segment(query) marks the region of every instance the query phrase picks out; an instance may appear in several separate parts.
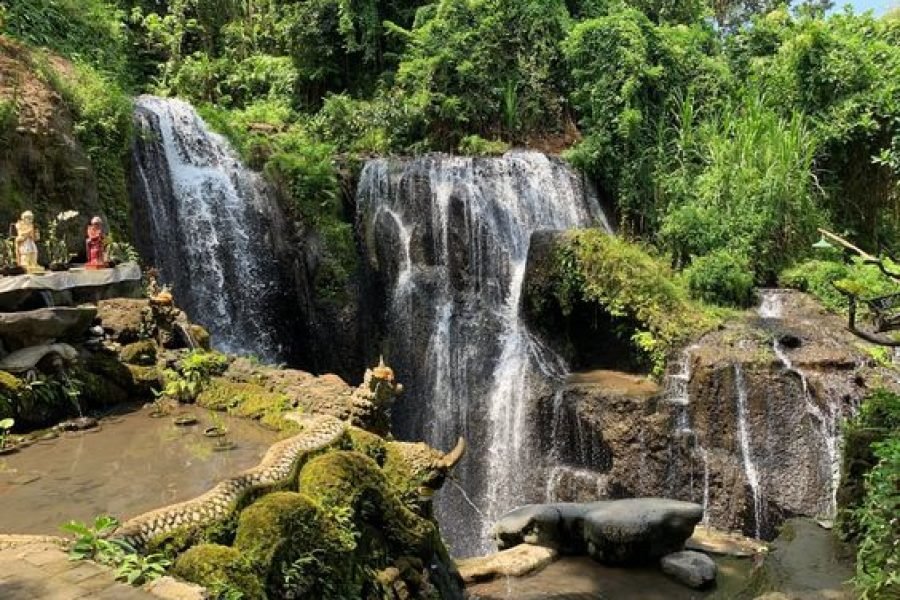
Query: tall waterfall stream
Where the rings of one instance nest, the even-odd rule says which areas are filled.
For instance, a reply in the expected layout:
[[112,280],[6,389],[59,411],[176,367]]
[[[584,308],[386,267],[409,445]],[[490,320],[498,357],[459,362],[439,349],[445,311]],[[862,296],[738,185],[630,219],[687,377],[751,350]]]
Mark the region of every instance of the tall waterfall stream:
[[177,301],[193,318],[209,329],[218,348],[227,352],[256,355],[264,360],[275,361],[278,357],[274,303],[277,293],[278,269],[270,237],[271,221],[265,214],[273,206],[261,176],[245,167],[225,138],[210,131],[191,105],[181,100],[142,96],[136,100],[135,119],[138,131],[133,151],[136,204],[148,218],[137,237],[146,239],[141,251],[160,269],[163,282],[171,284]]
[[400,379],[409,382],[409,392],[397,424],[402,437],[423,438],[432,445],[447,448],[462,434],[470,445],[466,460],[457,473],[461,485],[479,509],[475,511],[454,487],[444,489],[436,507],[445,534],[458,554],[470,554],[488,549],[489,530],[496,518],[516,505],[543,497],[543,485],[538,478],[534,391],[561,381],[567,372],[564,362],[531,334],[520,318],[520,304],[531,235],[538,230],[561,230],[607,222],[581,178],[562,163],[535,152],[513,152],[501,158],[477,159],[436,155],[414,160],[376,160],[368,162],[361,176],[357,196],[359,215],[367,232],[370,260],[387,278],[391,327],[387,359],[398,369]]

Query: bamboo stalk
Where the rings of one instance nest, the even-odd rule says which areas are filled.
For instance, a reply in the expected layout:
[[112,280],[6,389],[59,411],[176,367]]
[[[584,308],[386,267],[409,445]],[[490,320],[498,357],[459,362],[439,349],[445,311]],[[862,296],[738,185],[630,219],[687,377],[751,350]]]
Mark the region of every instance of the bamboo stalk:
[[879,261],[878,258],[864,251],[836,234],[822,228],[818,228],[818,231],[824,236],[832,240],[842,246],[857,253],[866,261]]

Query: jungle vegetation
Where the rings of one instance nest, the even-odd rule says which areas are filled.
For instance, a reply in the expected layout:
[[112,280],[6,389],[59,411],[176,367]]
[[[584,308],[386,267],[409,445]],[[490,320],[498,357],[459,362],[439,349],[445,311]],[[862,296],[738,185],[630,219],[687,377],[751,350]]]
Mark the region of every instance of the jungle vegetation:
[[[900,9],[881,17],[835,8],[829,0],[398,0],[8,0],[0,5],[0,32],[28,45],[40,56],[63,55],[75,68],[64,78],[46,60],[43,68],[72,109],[79,139],[101,176],[100,194],[123,207],[130,122],[128,96],[146,92],[184,97],[197,105],[209,123],[229,136],[247,161],[274,181],[289,203],[290,217],[320,232],[328,256],[322,285],[336,296],[354,268],[353,219],[342,197],[342,173],[368,155],[449,151],[488,156],[519,145],[560,153],[590,176],[619,223],[622,236],[671,271],[670,297],[733,306],[750,304],[754,286],[782,283],[811,291],[836,311],[844,300],[829,285],[835,278],[856,279],[879,293],[893,291],[870,265],[845,264],[837,251],[816,254],[817,227],[827,226],[875,255],[900,255]],[[878,446],[879,468],[866,480],[870,496],[859,510],[879,511],[888,496],[896,508],[897,444]],[[880,589],[886,569],[881,546],[867,547],[861,589]],[[0,140],[15,123],[16,102],[0,101]],[[859,515],[860,527],[896,527],[880,520]],[[658,289],[649,281],[633,285],[635,295]],[[868,539],[891,539],[883,530]],[[628,258],[637,252],[616,246]]]

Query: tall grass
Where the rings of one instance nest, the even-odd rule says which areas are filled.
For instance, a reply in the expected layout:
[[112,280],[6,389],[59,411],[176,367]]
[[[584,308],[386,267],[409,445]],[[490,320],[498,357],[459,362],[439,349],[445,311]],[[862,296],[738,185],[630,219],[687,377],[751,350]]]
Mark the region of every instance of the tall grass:
[[761,96],[751,96],[743,100],[730,102],[703,122],[697,131],[693,131],[693,112],[687,108],[680,109],[683,132],[677,139],[680,162],[674,174],[666,177],[665,186],[673,201],[663,228],[663,237],[678,257],[703,255],[724,247],[753,256],[757,277],[760,281],[772,281],[780,270],[793,260],[804,256],[825,215],[820,203],[821,193],[814,172],[817,141],[802,114],[796,111],[785,117],[775,112]]

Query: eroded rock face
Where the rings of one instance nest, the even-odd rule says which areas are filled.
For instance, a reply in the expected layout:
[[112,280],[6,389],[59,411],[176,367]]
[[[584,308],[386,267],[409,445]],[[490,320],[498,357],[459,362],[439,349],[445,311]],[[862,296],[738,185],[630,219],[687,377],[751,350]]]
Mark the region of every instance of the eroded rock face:
[[13,313],[0,313],[0,336],[7,350],[17,350],[25,347],[39,345],[54,341],[68,340],[81,337],[88,330],[98,310],[90,305],[80,307],[60,307]]
[[681,549],[702,517],[702,507],[695,504],[659,498],[638,498],[581,504],[567,503],[524,506],[503,516],[494,528],[495,538],[501,550],[525,543],[556,548],[564,553],[573,554],[585,553],[606,564],[626,564],[645,563]]
[[896,375],[871,363],[855,337],[845,331],[842,318],[827,314],[805,294],[779,291],[778,310],[763,317],[754,311],[703,337],[673,359],[667,379],[656,390],[620,384],[608,371],[574,375],[563,390],[542,400],[544,454],[563,463],[547,467],[547,498],[556,502],[658,495],[704,504],[710,525],[771,539],[781,521],[795,515],[820,516],[834,514],[842,420],[851,415],[866,394],[879,385],[897,386]]

